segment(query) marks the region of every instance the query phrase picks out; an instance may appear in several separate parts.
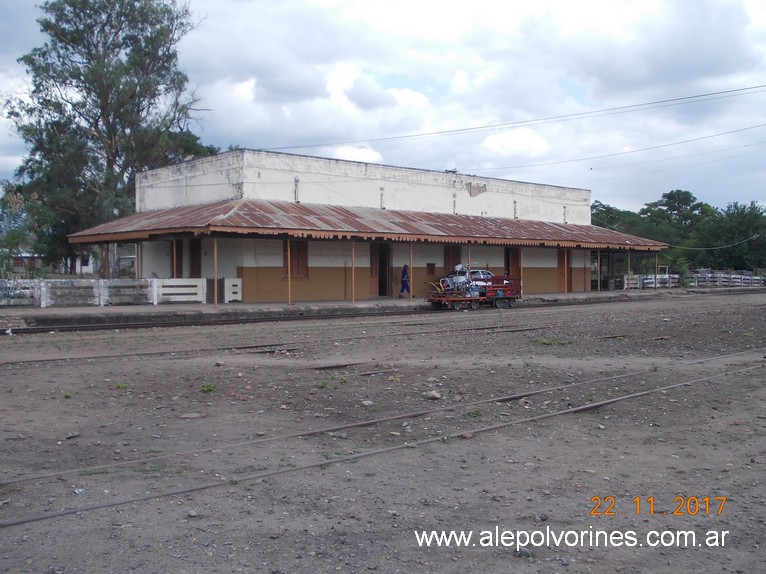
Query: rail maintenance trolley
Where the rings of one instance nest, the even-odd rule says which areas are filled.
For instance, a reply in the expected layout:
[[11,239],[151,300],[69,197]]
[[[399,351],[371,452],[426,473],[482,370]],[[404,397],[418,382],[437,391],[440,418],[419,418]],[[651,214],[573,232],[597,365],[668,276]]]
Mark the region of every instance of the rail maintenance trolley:
[[426,300],[431,303],[433,309],[437,310],[448,308],[456,310],[469,309],[476,310],[482,305],[492,306],[496,308],[509,308],[514,307],[522,296],[521,277],[495,276],[486,271],[469,271],[458,265],[454,273],[442,278],[438,283],[431,283],[434,289],[430,292]]

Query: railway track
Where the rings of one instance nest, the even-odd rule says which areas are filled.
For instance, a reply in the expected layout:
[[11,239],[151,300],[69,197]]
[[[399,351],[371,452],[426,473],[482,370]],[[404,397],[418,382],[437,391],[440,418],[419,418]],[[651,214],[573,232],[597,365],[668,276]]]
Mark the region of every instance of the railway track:
[[[178,358],[194,356],[208,356],[222,354],[270,354],[296,351],[306,346],[313,341],[307,340],[280,341],[243,345],[227,345],[165,351],[152,351],[122,352],[95,354],[75,354],[65,357],[37,357],[33,359],[13,360],[7,364],[18,366],[23,365],[78,361],[103,361],[126,360],[141,358]],[[533,325],[510,325],[503,323],[494,325],[478,326],[440,327],[423,330],[409,330],[378,334],[370,334],[325,338],[324,343],[336,343],[385,338],[395,338],[405,336],[434,335],[457,336],[463,333],[481,332],[486,333],[509,333],[542,330],[545,326]]]
[[[437,312],[424,302],[423,306],[401,310],[388,309],[383,312],[372,312],[351,307],[343,311],[337,309],[327,314],[285,313],[277,315],[258,316],[254,315],[233,317],[222,314],[213,318],[208,314],[192,314],[178,315],[174,318],[170,315],[159,315],[152,320],[138,321],[121,319],[112,321],[106,320],[91,320],[86,323],[75,323],[69,324],[59,321],[38,325],[16,326],[6,329],[0,330],[0,336],[28,335],[47,333],[61,333],[118,330],[132,330],[202,326],[217,326],[285,322],[293,322],[336,319],[371,318],[432,315]],[[621,304],[642,299],[587,297],[582,299],[538,300],[527,300],[519,307],[514,307],[512,313],[528,311],[539,312],[546,309],[555,314],[563,306],[604,305]],[[727,291],[718,292],[711,291],[700,295],[719,297],[738,293]],[[494,312],[489,309],[479,309],[478,314],[488,314]],[[438,313],[449,314],[447,310]]]
[[[233,339],[241,332],[243,337],[255,337],[265,341],[255,344],[235,344],[162,350],[131,351],[123,349],[112,353],[88,354],[76,349],[62,357],[52,353],[47,356],[38,356],[33,359],[13,359],[14,365],[75,360],[80,361],[118,360],[136,358],[197,356],[224,353],[272,353],[299,348],[309,343],[309,339],[284,341],[274,339],[273,332],[281,330],[281,323],[312,325],[322,318],[330,324],[342,324],[340,328],[362,330],[367,326],[373,326],[367,334],[339,337],[335,334],[326,338],[325,342],[337,342],[379,338],[424,335],[458,336],[462,333],[481,332],[488,333],[517,332],[555,328],[570,320],[567,311],[580,312],[571,307],[564,311],[559,307],[539,307],[535,308],[518,308],[511,311],[480,310],[459,312],[426,310],[413,316],[413,312],[379,315],[326,315],[310,317],[266,318],[244,322],[240,320],[223,320],[219,322],[190,323],[185,321],[174,324],[137,323],[129,325],[115,323],[95,326],[71,326],[66,328],[30,327],[22,331],[12,330],[12,334],[62,334],[69,333],[87,342],[91,336],[100,337],[99,331],[109,330],[127,334],[135,332],[138,339],[143,337],[142,331],[157,332],[157,327],[167,328],[178,339],[186,336],[184,329],[229,327]],[[644,336],[633,331],[604,335],[603,338],[634,338]],[[262,333],[251,334],[250,328],[276,327],[266,336]],[[718,310],[717,297],[703,304],[703,309]],[[388,327],[399,330],[386,333],[372,332]],[[610,310],[614,307],[609,303],[605,307]]]
[[[399,451],[441,443],[447,448],[454,439],[471,439],[482,433],[495,433],[516,426],[603,409],[617,404],[675,391],[677,397],[683,397],[682,392],[717,377],[715,369],[725,368],[729,374],[740,376],[764,369],[764,361],[753,358],[762,355],[766,347],[679,362],[671,367],[653,367],[610,376],[570,382],[541,388],[531,388],[503,396],[420,410],[403,412],[351,423],[304,429],[288,433],[239,442],[167,454],[144,457],[99,465],[59,469],[54,471],[21,475],[2,482],[5,488],[51,480],[63,480],[72,475],[86,475],[92,480],[108,474],[108,478],[101,487],[97,482],[90,487],[94,492],[108,485],[113,490],[125,476],[111,475],[110,472],[137,466],[147,468],[161,461],[187,460],[204,455],[219,455],[228,451],[247,451],[247,457],[256,458],[262,455],[264,449],[273,456],[274,445],[279,445],[287,454],[310,439],[320,440],[338,433],[350,433],[372,427],[385,427],[402,420],[429,419],[452,412],[461,412],[487,405],[501,405],[541,396],[556,404],[578,392],[583,396],[588,393],[590,398],[584,402],[529,416],[506,414],[502,421],[489,424],[457,425],[445,416],[437,431],[429,436],[416,436],[409,440],[403,439],[392,445],[374,445],[368,449],[343,453],[330,459],[323,458],[298,464],[237,474],[232,468],[222,473],[237,479],[205,481],[191,479],[193,472],[184,472],[190,484],[174,488],[165,487],[139,496],[108,500],[47,512],[28,514],[0,521],[0,529],[77,514],[141,503],[164,498],[175,498],[201,491],[233,486],[247,483],[251,489],[268,479],[289,474],[307,473],[332,464],[352,463],[364,458],[394,455]],[[709,370],[707,375],[679,380],[679,375],[690,367],[703,365]],[[670,378],[678,381],[668,384],[646,382],[652,376],[665,381]],[[223,469],[225,462],[216,464]]]
[[[503,570],[517,563],[511,548],[415,548],[412,533],[455,528],[482,531],[498,527],[530,532],[544,528],[661,530],[730,531],[734,542],[722,549],[635,551],[618,564],[607,549],[534,548],[536,564],[555,569],[560,559],[581,570],[644,563],[659,571],[671,561],[695,571],[724,562],[741,571],[757,571],[758,525],[764,523],[763,507],[742,502],[758,499],[764,460],[766,309],[762,296],[686,297],[668,295],[615,305],[562,306],[345,318],[30,335],[0,338],[0,527],[4,542],[0,571],[234,571],[307,572],[384,570],[397,563],[402,571]],[[675,499],[701,501],[721,495],[730,499],[722,515],[675,516]],[[616,517],[594,516],[595,502],[614,498]],[[633,502],[641,497],[641,516]]]
[[[361,317],[370,317],[369,313],[349,309],[348,312],[323,315],[295,315],[285,314],[280,316],[246,317],[229,318],[225,317],[210,318],[199,315],[185,315],[178,319],[168,319],[164,316],[152,321],[127,321],[80,323],[54,323],[38,325],[12,327],[0,332],[0,335],[12,336],[48,333],[61,333],[116,330],[131,330],[204,326],[216,326],[265,323],[307,321],[333,319],[345,319]],[[431,312],[426,310],[409,309],[405,311],[388,311],[380,316],[393,316],[410,315]]]

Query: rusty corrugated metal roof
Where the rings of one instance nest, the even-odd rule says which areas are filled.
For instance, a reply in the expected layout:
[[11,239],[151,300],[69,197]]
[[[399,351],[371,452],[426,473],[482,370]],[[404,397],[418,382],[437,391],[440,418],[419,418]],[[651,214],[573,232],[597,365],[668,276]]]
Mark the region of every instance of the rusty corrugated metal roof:
[[353,238],[367,240],[419,241],[445,243],[479,243],[524,246],[571,247],[656,251],[666,248],[666,244],[594,226],[461,215],[314,204],[301,204],[279,201],[239,200],[138,213],[69,235],[70,243],[98,243],[148,240],[154,237],[184,234],[208,235],[213,234],[241,234],[265,236],[279,235],[328,239],[335,238]]

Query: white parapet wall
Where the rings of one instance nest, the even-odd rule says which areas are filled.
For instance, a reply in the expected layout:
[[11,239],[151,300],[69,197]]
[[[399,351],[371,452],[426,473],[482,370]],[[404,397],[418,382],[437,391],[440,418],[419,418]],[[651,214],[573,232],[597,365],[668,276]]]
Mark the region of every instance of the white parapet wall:
[[250,150],[235,150],[216,156],[189,161],[181,164],[142,173],[137,176],[137,211],[149,211],[238,199],[257,199],[318,204],[469,215],[590,225],[590,190],[485,177],[454,172],[417,169],[326,158]]

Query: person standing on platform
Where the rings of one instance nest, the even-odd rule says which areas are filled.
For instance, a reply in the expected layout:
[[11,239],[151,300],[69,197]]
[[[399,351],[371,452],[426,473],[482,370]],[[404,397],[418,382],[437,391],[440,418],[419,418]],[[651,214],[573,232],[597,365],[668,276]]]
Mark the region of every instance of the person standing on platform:
[[399,295],[399,298],[403,298],[405,291],[409,295],[411,294],[410,285],[409,268],[407,264],[405,264],[402,269],[401,276],[401,287]]

